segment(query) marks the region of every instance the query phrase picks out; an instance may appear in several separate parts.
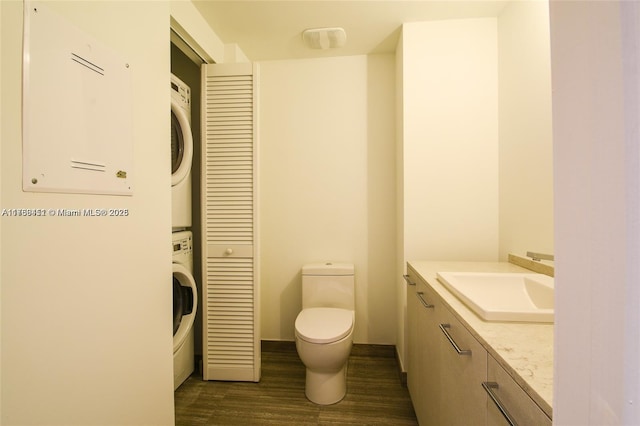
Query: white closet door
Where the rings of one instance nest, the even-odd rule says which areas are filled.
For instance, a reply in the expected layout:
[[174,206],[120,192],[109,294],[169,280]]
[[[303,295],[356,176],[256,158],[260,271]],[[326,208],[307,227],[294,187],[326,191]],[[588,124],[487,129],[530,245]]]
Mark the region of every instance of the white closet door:
[[260,381],[259,293],[256,248],[256,175],[255,123],[256,119],[254,66],[248,64],[220,64],[202,65],[203,165],[202,170],[203,270],[203,375],[206,380]]

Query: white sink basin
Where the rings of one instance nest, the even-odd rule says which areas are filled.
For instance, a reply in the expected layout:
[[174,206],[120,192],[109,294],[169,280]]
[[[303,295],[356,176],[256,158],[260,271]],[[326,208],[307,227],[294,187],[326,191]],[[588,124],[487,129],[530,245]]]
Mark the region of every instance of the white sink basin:
[[439,272],[437,276],[439,281],[482,319],[489,321],[543,322],[550,323],[554,322],[554,279],[546,275],[533,273],[485,273],[463,272]]

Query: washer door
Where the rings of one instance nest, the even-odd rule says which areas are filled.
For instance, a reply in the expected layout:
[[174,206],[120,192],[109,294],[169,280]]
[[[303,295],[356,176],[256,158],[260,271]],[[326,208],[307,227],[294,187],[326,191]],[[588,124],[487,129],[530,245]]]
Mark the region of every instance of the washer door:
[[188,334],[192,327],[195,319],[197,308],[197,288],[192,274],[182,265],[174,263],[173,266],[173,346],[174,354],[184,343]]
[[185,111],[176,100],[172,99],[171,102],[171,152],[172,186],[176,185],[186,178],[191,169],[193,153],[193,140],[189,120]]

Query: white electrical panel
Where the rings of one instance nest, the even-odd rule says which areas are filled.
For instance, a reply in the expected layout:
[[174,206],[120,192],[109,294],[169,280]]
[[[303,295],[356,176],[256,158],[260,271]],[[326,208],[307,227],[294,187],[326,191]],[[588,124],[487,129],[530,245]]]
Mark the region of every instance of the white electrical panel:
[[41,2],[25,2],[23,104],[23,191],[127,195],[133,195],[132,89],[130,64],[116,53],[76,27]]

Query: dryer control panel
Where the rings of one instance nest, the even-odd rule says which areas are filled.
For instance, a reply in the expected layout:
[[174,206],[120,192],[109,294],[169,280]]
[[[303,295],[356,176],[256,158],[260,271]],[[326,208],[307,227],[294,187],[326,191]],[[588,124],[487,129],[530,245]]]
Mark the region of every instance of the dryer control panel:
[[172,98],[179,102],[181,107],[188,111],[190,116],[191,108],[191,98],[190,89],[188,85],[187,85],[175,75],[171,74],[171,88]]

